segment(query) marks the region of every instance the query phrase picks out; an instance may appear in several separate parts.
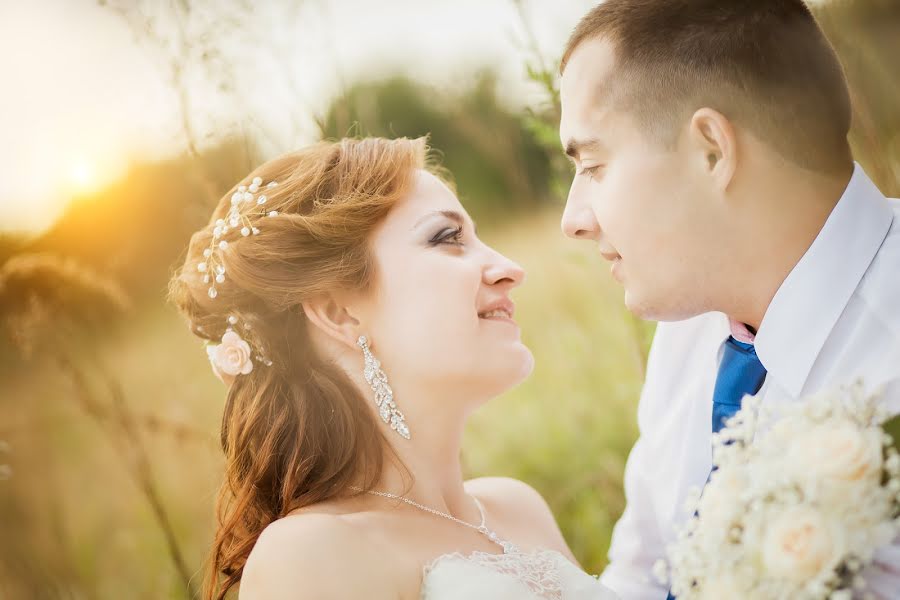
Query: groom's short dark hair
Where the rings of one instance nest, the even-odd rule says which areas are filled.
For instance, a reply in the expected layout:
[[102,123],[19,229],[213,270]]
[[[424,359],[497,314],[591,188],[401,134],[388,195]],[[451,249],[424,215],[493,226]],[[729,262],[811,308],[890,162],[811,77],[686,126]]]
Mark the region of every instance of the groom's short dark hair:
[[823,172],[844,171],[852,160],[847,137],[851,120],[851,103],[844,74],[836,55],[807,6],[800,0],[606,0],[582,18],[569,38],[560,66],[561,74],[575,49],[584,41],[600,37],[611,42],[616,63],[608,86],[613,104],[635,115],[642,128],[670,145],[676,140],[679,129],[696,109],[706,106],[715,109],[740,126],[747,128],[788,160],[807,169]]

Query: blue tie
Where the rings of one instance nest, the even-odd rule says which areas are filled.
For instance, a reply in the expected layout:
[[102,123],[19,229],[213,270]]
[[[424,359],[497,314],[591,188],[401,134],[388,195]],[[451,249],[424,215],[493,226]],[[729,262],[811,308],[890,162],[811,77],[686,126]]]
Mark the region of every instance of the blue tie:
[[[725,342],[723,354],[719,367],[713,395],[712,432],[717,433],[725,426],[725,422],[740,410],[744,395],[755,395],[761,387],[766,377],[766,370],[757,356],[753,344],[739,342],[731,335]],[[676,600],[670,592],[666,600]]]
[[730,336],[725,343],[723,355],[720,363],[713,396],[712,432],[719,432],[724,426],[726,421],[739,411],[744,394],[755,395],[761,387],[766,376],[766,370],[757,356],[753,344],[740,342]]

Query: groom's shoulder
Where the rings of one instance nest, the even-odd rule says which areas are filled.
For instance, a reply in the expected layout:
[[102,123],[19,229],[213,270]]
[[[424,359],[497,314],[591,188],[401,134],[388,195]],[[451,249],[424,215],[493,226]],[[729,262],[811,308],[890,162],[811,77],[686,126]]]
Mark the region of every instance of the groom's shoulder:
[[887,198],[888,204],[893,214],[893,219],[885,241],[880,250],[879,254],[884,251],[894,251],[891,258],[896,260],[896,250],[900,243],[900,199],[894,198]]
[[889,199],[888,201],[894,215],[891,226],[875,257],[864,276],[857,293],[864,299],[869,310],[875,314],[896,339],[900,339],[900,278],[898,274],[900,267],[900,199]]
[[895,262],[900,260],[900,199],[894,198],[887,198],[887,201],[893,215],[893,219],[884,241],[875,260],[885,260],[889,262]]

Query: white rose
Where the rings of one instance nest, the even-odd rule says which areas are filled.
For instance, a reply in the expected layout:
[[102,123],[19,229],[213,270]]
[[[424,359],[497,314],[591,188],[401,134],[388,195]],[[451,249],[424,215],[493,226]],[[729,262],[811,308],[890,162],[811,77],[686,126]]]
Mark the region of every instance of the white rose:
[[874,475],[880,476],[883,460],[880,436],[866,431],[861,431],[857,425],[845,420],[837,420],[823,423],[798,435],[793,442],[789,451],[789,460],[798,473],[816,479],[827,479],[835,481],[857,482]]
[[250,373],[253,367],[251,356],[251,350],[249,344],[245,341],[234,331],[227,331],[223,336],[220,344],[207,346],[207,353],[214,372],[226,385],[230,385],[236,375]]
[[733,575],[728,573],[721,573],[705,581],[702,586],[701,595],[701,600],[716,600],[746,598],[747,594],[746,590],[741,586]]
[[825,570],[833,569],[841,559],[836,541],[822,514],[818,511],[806,506],[795,506],[787,509],[776,517],[768,526],[763,539],[762,555],[763,563],[768,572],[775,577],[800,582],[806,582]]

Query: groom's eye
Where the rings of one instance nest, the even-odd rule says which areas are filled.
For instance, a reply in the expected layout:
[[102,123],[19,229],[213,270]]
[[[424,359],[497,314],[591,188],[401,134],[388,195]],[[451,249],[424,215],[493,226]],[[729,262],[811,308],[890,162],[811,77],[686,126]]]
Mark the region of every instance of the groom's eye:
[[581,175],[587,175],[592,178],[601,167],[603,165],[597,165],[589,167],[584,167],[576,174]]

